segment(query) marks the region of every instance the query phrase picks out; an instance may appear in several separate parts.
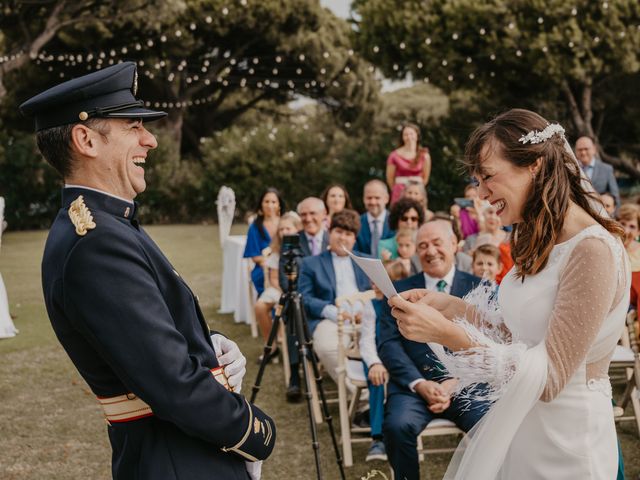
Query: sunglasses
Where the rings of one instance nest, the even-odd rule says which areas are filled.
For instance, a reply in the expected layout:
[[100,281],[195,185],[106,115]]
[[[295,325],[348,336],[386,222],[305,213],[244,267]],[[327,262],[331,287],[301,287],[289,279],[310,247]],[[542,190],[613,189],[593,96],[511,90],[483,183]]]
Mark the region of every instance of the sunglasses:
[[419,221],[419,217],[417,216],[403,216],[402,218],[401,216],[401,221],[407,222],[411,221],[413,222],[417,222]]

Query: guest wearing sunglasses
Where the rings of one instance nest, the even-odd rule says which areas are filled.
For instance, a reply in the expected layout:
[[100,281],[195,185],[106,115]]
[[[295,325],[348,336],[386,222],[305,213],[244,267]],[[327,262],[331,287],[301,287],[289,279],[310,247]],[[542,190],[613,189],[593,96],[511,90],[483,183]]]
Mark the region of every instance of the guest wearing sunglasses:
[[[425,213],[420,202],[410,198],[400,198],[392,207],[389,216],[389,225],[392,230],[397,231],[403,229],[408,229],[416,231],[425,221]],[[379,241],[379,258],[386,261],[398,258],[398,244],[395,236],[390,238]]]

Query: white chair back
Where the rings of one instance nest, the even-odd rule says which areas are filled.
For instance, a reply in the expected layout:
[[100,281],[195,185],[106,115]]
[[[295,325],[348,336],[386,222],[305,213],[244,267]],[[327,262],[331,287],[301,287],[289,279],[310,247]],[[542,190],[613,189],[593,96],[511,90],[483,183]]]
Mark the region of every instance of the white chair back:
[[221,247],[224,248],[224,243],[228,236],[229,236],[235,213],[236,200],[234,191],[230,188],[225,186],[222,186],[219,191],[216,202],[217,207],[217,211],[219,231],[219,238]]

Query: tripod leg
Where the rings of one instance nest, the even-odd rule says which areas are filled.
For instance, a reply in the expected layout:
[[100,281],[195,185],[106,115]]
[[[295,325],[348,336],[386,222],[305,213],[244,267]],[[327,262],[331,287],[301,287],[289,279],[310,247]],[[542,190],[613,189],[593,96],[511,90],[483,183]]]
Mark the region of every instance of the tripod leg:
[[[293,306],[296,328],[298,335],[299,349],[303,363],[303,371],[307,388],[307,401],[310,416],[312,412],[310,388],[310,378],[312,373],[315,380],[315,385],[320,398],[325,421],[329,430],[341,479],[345,480],[343,461],[338,444],[322,383],[322,379],[315,356],[312,349],[313,344],[310,339],[300,293],[293,300]],[[313,418],[309,418],[312,426],[312,433],[316,430]],[[316,454],[316,460],[318,471],[318,478],[320,478],[319,461]],[[308,372],[311,365],[312,372]]]
[[[309,388],[309,393],[311,398],[313,415],[316,423],[321,424],[324,420],[320,405],[320,399],[317,386],[318,380],[317,376],[313,376],[314,381],[310,383]],[[310,360],[304,357],[304,361],[306,368],[310,368],[309,365]],[[313,374],[313,369],[311,369],[310,373]]]
[[252,392],[250,402],[254,403],[260,388],[262,377],[268,363],[270,354],[275,340],[278,333],[281,319],[283,314],[286,313],[289,304],[283,296],[278,305],[269,336],[264,348],[263,358],[260,364],[257,376],[254,384],[252,388]]
[[286,329],[284,328],[282,323],[280,323],[278,334],[279,339],[281,343],[280,349],[282,353],[284,376],[285,382],[285,386],[288,386],[290,381],[291,375],[291,369]]

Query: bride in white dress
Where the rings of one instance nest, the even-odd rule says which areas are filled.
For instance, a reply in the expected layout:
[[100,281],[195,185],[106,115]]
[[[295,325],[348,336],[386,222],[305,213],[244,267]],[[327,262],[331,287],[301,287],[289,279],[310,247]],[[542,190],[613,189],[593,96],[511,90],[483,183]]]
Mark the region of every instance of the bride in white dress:
[[[7,338],[15,336],[18,332],[13,323],[9,311],[8,299],[4,283],[0,273],[0,338]],[[3,197],[0,197],[0,249],[1,247],[5,202]]]
[[621,227],[606,216],[568,146],[562,128],[527,110],[510,110],[476,130],[468,142],[466,156],[469,168],[479,181],[479,196],[495,205],[504,225],[514,225],[512,249],[515,265],[501,283],[497,299],[479,289],[463,301],[442,293],[413,290],[390,300],[401,333],[411,340],[436,343],[450,348],[448,353],[438,345],[433,345],[449,372],[460,379],[459,389],[484,382],[489,388],[478,388],[475,394],[496,400],[489,412],[473,429],[457,450],[444,478],[481,480],[498,479],[610,480],[616,477],[618,453],[611,401],[611,388],[607,374],[610,358],[622,331],[629,302],[630,274],[627,256],[620,240],[623,234]]

